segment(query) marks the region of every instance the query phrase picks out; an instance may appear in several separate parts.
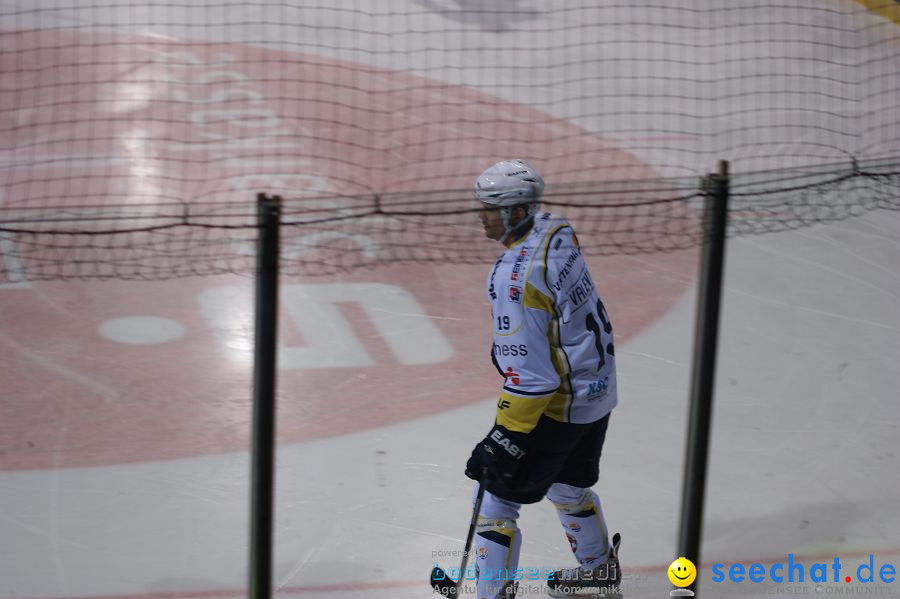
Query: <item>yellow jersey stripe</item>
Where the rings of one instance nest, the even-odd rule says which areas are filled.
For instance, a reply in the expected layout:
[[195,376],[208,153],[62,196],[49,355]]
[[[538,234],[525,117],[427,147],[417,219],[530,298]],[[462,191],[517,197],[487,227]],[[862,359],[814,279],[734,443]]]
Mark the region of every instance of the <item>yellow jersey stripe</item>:
[[526,308],[534,308],[542,310],[551,314],[554,314],[552,299],[548,297],[529,282],[526,282],[524,291],[523,306]]
[[496,423],[513,432],[529,433],[534,429],[555,393],[544,396],[528,397],[519,397],[504,391],[500,393],[496,414]]

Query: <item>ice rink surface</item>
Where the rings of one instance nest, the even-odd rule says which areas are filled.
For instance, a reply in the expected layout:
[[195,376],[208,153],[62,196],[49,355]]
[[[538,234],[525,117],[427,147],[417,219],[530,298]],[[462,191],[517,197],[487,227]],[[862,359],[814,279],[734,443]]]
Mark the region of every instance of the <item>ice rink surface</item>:
[[[249,503],[247,438],[252,281],[238,277],[212,277],[163,282],[8,283],[0,286],[0,345],[5,365],[0,419],[0,598],[213,598],[245,596]],[[873,554],[875,566],[900,564],[900,373],[900,213],[875,210],[840,222],[729,240],[703,540],[702,595],[712,597],[766,597],[779,594],[897,594],[899,584],[712,583],[712,564],[787,562],[789,553],[808,566],[840,559],[852,573]],[[314,280],[284,280],[274,576],[278,596],[412,599],[430,595],[426,577],[433,564],[457,566],[470,513],[470,483],[461,473],[469,451],[491,426],[499,383],[488,360],[489,307],[483,299],[484,265],[403,265]],[[620,403],[613,413],[597,486],[608,524],[624,536],[621,554],[628,599],[666,596],[671,587],[665,572],[676,551],[694,323],[697,251],[589,260],[616,329]],[[243,7],[240,15],[221,15],[205,3],[140,7],[121,2],[68,11],[38,0],[35,11],[1,0],[5,30],[90,27],[109,33],[272,48],[299,31],[264,19],[264,4]],[[738,130],[712,143],[695,122],[674,126],[678,139],[655,142],[614,132],[638,129],[615,118],[529,95],[505,98],[591,132],[663,175],[706,172],[720,156],[750,167],[772,166],[785,159],[741,146]],[[406,38],[398,31],[386,39],[340,28],[354,3],[342,2],[318,13],[317,40],[292,39],[303,53],[416,73],[503,98],[503,74],[453,68],[468,55],[450,36],[432,41],[446,64],[437,68],[435,55],[397,54]],[[514,44],[525,42],[520,23],[551,26],[578,17],[574,11],[507,0],[504,8],[521,8],[521,21],[502,21],[463,2],[390,2],[414,41],[418,24],[445,22],[463,35],[507,35]],[[884,97],[861,89],[855,101],[876,98],[868,111],[837,122],[817,141],[823,163],[839,157],[835,149],[896,153],[896,133],[872,128]],[[550,503],[524,507],[521,567],[573,566],[569,546]],[[820,31],[833,31],[848,13],[872,36],[885,36],[881,18],[848,1],[831,1]],[[646,24],[608,35],[663,37],[669,31]],[[895,65],[861,42],[857,60]],[[355,293],[361,306],[334,305],[346,293]],[[392,52],[356,53],[353,44],[373,49],[388,43]],[[543,596],[540,581],[533,581],[520,596]],[[844,110],[838,105],[811,111],[810,119]],[[196,22],[197,12],[211,19],[205,26],[175,25]],[[316,306],[312,318],[299,305]]]

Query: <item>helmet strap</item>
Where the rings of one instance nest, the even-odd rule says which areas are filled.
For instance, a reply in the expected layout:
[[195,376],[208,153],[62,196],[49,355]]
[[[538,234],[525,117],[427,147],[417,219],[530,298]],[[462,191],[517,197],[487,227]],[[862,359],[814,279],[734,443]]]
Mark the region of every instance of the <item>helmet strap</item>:
[[526,231],[532,227],[535,210],[531,209],[532,204],[526,208],[526,217],[522,219],[519,223],[511,227],[509,223],[512,210],[515,206],[502,207],[500,210],[501,216],[501,222],[503,223],[505,231],[498,241],[503,245],[508,240],[513,233]]

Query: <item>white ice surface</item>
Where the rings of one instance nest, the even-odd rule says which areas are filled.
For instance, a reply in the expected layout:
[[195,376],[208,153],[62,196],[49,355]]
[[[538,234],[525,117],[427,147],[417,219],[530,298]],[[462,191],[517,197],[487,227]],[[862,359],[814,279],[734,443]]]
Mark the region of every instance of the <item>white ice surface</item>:
[[[854,220],[790,233],[732,240],[729,244],[703,551],[704,561],[785,560],[787,556],[856,556],[859,552],[896,560],[900,527],[897,444],[899,419],[897,359],[900,353],[900,278],[892,267],[900,258],[900,217],[890,213],[873,213]],[[87,596],[175,591],[236,591],[245,585],[248,459],[243,453],[220,456],[110,467],[3,473],[0,477],[0,526],[3,597]],[[428,593],[422,582],[434,560],[449,568],[459,558],[432,558],[432,552],[461,548],[469,513],[469,485],[460,472],[466,455],[493,414],[493,399],[474,406],[366,432],[279,448],[278,463],[275,581],[279,587],[303,596],[414,597]],[[612,418],[598,488],[610,527],[623,533],[622,561],[636,576],[631,596],[651,596],[666,586],[662,570],[675,552],[687,407],[694,298],[689,292],[666,316],[618,351],[621,401]],[[522,566],[549,567],[567,563],[571,556],[550,503],[524,507]],[[769,587],[733,585],[716,591],[723,596],[765,596]]]
[[[875,211],[852,220],[772,235],[736,239],[729,242],[703,549],[704,561],[785,560],[787,556],[852,556],[873,553],[883,561],[900,563],[900,443],[900,374],[900,215]],[[21,598],[182,593],[189,597],[238,597],[245,587],[249,466],[246,454],[237,454],[120,466],[0,473],[0,598]],[[279,448],[278,461],[275,582],[284,596],[412,599],[429,595],[425,580],[433,561],[452,566],[456,558],[432,559],[432,551],[460,549],[469,517],[469,485],[461,473],[465,458],[493,413],[494,398],[477,405],[375,430]],[[612,418],[598,488],[610,528],[623,532],[622,566],[635,572],[628,598],[665,596],[670,588],[663,571],[675,556],[685,438],[695,299],[692,291],[647,331],[617,348],[621,401]],[[36,17],[14,17],[4,27],[86,27],[220,41],[237,38],[280,48],[291,30],[277,24],[187,27],[178,10],[209,15],[198,1],[191,10],[167,4],[140,8],[119,0],[75,11],[53,11],[58,0],[35,0]],[[467,58],[441,46],[432,53],[397,55],[355,52],[353,43],[378,50],[403,38],[330,30],[326,51],[312,37],[291,48],[411,71],[504,96],[504,73],[481,70],[476,79],[451,65]],[[571,555],[550,504],[524,507],[522,566],[550,567],[569,564]],[[670,152],[629,136],[620,143],[652,164],[676,165],[664,174],[705,171],[732,141],[725,137],[714,147],[684,140],[670,144]],[[609,135],[636,131],[642,123],[611,120],[578,104],[553,104],[554,97],[513,98],[564,118],[579,114],[577,125]],[[391,9],[418,11],[410,20],[380,20],[387,29],[456,21],[419,3],[392,0]],[[709,596],[766,597],[778,590],[770,584],[717,585]],[[835,134],[845,142],[872,124],[878,105],[869,113],[842,122]],[[828,6],[874,28],[879,19],[852,2],[827,1]],[[884,131],[870,130],[871,138],[851,141],[854,148],[888,149]],[[489,35],[476,20],[462,19],[460,40]],[[861,46],[856,53],[858,64],[892,64]],[[656,34],[660,31],[601,31],[610,36]],[[549,23],[568,17],[540,8]],[[146,27],[164,16],[170,26]],[[664,128],[665,123],[647,122],[647,129]],[[20,4],[2,0],[7,12]],[[322,20],[340,12],[319,11]]]

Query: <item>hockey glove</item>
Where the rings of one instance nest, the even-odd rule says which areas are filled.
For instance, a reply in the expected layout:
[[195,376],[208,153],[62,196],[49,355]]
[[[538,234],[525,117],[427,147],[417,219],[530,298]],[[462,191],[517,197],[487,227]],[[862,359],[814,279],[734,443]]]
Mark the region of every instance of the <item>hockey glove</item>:
[[486,468],[489,477],[501,482],[508,483],[513,482],[519,468],[528,452],[528,435],[524,433],[513,432],[500,425],[495,425],[486,437],[476,445],[466,465],[465,476],[477,481],[481,479],[481,474]]

